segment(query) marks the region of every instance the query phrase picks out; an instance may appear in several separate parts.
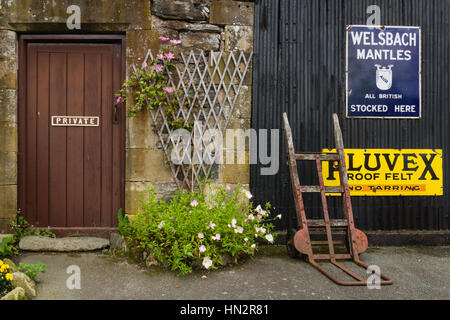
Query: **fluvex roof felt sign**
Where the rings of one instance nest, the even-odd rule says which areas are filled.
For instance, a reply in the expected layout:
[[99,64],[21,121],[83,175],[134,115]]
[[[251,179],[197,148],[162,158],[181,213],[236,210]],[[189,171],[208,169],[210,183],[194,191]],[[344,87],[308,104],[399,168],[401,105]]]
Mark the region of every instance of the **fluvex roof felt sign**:
[[[427,195],[434,196],[438,196],[443,195],[442,149],[345,149],[346,162],[347,168],[350,192],[351,196],[423,196]],[[324,184],[327,186],[336,186],[340,185],[338,168],[333,162],[323,163],[323,170]],[[330,150],[324,149],[323,153],[335,152],[335,150]]]

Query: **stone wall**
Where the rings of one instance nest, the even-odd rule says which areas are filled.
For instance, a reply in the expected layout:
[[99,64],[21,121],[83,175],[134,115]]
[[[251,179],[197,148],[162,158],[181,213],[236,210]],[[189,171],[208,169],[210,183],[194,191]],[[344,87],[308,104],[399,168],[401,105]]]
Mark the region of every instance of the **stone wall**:
[[[14,216],[17,206],[17,93],[17,32],[33,32],[72,33],[66,28],[67,7],[73,4],[79,5],[81,10],[81,29],[75,33],[126,33],[126,53],[127,75],[130,74],[132,64],[140,65],[148,48],[157,51],[161,46],[159,35],[181,40],[180,50],[221,50],[226,51],[241,50],[248,52],[253,51],[253,27],[254,5],[252,1],[212,0],[101,0],[97,1],[77,0],[26,0],[20,1],[0,0],[0,232]],[[125,212],[134,213],[137,209],[136,201],[141,191],[153,185],[162,198],[172,194],[176,189],[171,172],[158,143],[158,139],[152,128],[152,123],[148,114],[141,113],[135,118],[127,118],[126,155]],[[243,88],[229,128],[250,129],[251,100],[252,90],[250,77]],[[218,176],[219,182],[249,184],[249,168],[248,164],[224,165],[220,166]],[[245,151],[248,159],[248,146]]]
[[8,224],[15,216],[17,201],[17,163],[18,141],[17,114],[17,41],[16,33],[12,31],[2,29],[0,32],[0,231],[5,229]]

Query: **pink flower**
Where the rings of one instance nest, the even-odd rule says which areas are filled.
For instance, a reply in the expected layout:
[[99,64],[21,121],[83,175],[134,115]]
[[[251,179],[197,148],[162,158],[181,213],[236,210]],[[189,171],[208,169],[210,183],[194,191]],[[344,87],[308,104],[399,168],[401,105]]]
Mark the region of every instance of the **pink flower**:
[[119,104],[121,100],[121,96],[119,96],[116,100],[116,104]]
[[181,43],[181,40],[171,40],[169,41],[173,44],[177,44],[176,45]]
[[226,186],[226,190],[230,191],[231,189],[230,185],[227,184]]
[[142,63],[142,67],[144,70],[147,66],[147,63],[145,62]]
[[198,206],[198,204],[197,200],[194,199],[190,204],[193,208],[194,207]]
[[174,54],[169,52],[170,53],[165,53],[165,57],[169,60],[176,58],[175,57],[175,55]]
[[161,72],[163,69],[163,67],[161,65],[157,64],[153,66],[152,70],[153,70],[157,72]]
[[159,60],[163,60],[161,61],[165,60],[165,58],[163,54],[157,54],[157,59]]
[[171,94],[175,91],[170,87],[166,87],[164,90],[168,93]]
[[206,247],[203,245],[202,244],[199,248],[199,251],[202,253],[206,251]]
[[198,232],[198,238],[203,239],[204,238],[204,234],[200,232],[199,234]]
[[168,41],[171,39],[161,36],[158,38],[162,41]]
[[247,242],[248,242],[248,238],[244,238],[244,241]]

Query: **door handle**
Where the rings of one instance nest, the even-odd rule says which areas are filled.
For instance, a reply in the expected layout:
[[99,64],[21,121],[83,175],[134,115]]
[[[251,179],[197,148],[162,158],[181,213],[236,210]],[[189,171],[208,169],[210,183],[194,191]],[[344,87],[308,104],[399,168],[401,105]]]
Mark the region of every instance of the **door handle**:
[[117,105],[114,105],[113,112],[113,124],[119,124],[119,120],[118,107]]

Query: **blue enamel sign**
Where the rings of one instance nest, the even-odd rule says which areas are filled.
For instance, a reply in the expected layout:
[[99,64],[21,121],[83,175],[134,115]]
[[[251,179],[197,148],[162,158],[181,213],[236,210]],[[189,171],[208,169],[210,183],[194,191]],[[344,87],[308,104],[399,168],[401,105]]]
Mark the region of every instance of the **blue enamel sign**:
[[403,27],[347,26],[347,33],[346,108],[347,117],[382,118],[421,118],[421,43],[419,27]]

